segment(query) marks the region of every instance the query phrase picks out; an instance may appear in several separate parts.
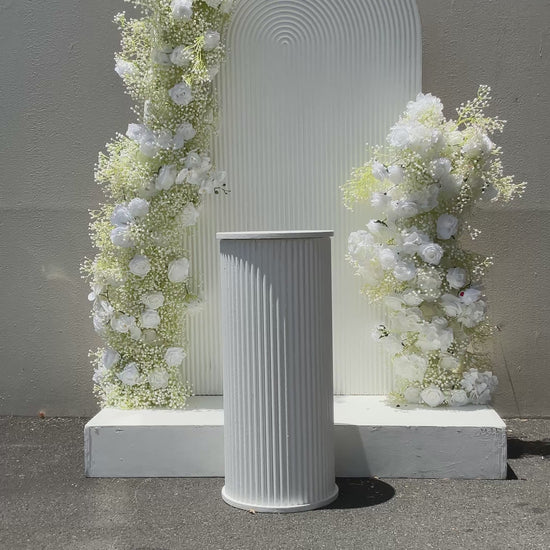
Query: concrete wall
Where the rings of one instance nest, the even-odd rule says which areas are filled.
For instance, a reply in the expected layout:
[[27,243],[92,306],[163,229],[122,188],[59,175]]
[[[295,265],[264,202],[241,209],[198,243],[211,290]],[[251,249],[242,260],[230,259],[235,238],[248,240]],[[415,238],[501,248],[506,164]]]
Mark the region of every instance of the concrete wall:
[[[93,254],[87,234],[88,209],[96,206],[102,196],[92,181],[93,165],[106,140],[128,123],[129,103],[112,68],[113,52],[117,49],[119,36],[110,16],[126,7],[122,0],[96,0],[92,2],[7,0],[0,4],[0,214],[0,414],[34,415],[43,410],[49,415],[92,415],[98,408],[92,395],[87,350],[98,342],[88,319],[87,285],[80,279],[78,265],[82,256]],[[524,198],[503,209],[489,205],[479,208],[475,221],[483,233],[474,244],[476,250],[495,255],[495,267],[486,282],[493,320],[499,327],[493,350],[501,386],[496,402],[497,411],[507,416],[550,416],[550,376],[547,363],[550,356],[550,331],[547,316],[550,288],[550,223],[550,189],[545,180],[550,168],[548,128],[550,121],[550,1],[519,2],[512,0],[418,0],[423,29],[424,89],[440,96],[451,112],[455,105],[474,95],[479,82],[493,86],[494,111],[510,121],[498,143],[504,147],[506,168],[531,184]]]

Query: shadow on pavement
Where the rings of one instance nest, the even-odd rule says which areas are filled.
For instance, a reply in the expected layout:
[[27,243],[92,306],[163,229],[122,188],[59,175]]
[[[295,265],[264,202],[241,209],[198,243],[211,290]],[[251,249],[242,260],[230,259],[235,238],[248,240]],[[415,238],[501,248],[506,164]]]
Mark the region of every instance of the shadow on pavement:
[[541,456],[545,458],[550,458],[550,440],[525,441],[525,440],[514,438],[508,438],[508,459],[517,459],[523,457],[521,456],[530,455]]
[[349,509],[367,507],[377,505],[385,502],[391,499],[395,494],[395,489],[389,484],[377,479],[371,478],[337,478],[336,482],[339,488],[339,495],[337,499],[325,508],[332,509]]

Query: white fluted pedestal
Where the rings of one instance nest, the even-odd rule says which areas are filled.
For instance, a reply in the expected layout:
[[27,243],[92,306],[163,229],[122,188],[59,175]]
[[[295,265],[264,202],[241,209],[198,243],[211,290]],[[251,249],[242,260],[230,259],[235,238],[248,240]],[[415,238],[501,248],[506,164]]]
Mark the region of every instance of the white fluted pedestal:
[[313,509],[326,505],[337,497],[338,489],[335,483],[333,416],[331,277],[331,231],[220,233],[222,313],[222,345],[224,372],[225,460],[225,485],[221,494],[226,502],[236,507],[267,512],[290,512]]

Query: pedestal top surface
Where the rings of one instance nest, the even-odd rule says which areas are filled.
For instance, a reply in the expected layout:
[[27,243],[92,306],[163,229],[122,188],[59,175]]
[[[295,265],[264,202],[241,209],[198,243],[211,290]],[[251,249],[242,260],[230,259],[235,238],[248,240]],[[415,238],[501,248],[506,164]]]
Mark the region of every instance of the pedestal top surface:
[[334,230],[288,230],[280,231],[256,231],[234,232],[220,232],[216,233],[216,238],[219,240],[252,240],[275,239],[298,239],[321,238],[334,237]]

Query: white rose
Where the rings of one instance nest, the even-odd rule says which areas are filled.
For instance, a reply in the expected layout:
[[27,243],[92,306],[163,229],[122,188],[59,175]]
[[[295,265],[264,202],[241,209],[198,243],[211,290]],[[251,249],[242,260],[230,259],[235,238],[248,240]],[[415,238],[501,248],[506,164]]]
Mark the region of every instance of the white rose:
[[141,330],[138,326],[134,324],[135,325],[130,326],[129,331],[130,337],[134,340],[140,340],[142,335],[142,331]]
[[187,168],[183,168],[178,174],[175,181],[176,185],[181,185],[185,183],[190,176],[191,175],[191,171]]
[[100,335],[104,335],[106,332],[106,323],[105,319],[100,316],[96,314],[94,315],[93,316],[93,326],[95,331]]
[[402,352],[403,348],[402,341],[398,337],[394,335],[390,335],[379,339],[378,341],[382,344],[386,352],[392,355]]
[[435,243],[427,243],[419,246],[418,252],[421,258],[426,262],[432,265],[438,265],[440,262],[443,255],[443,250],[441,246]]
[[155,157],[159,153],[160,148],[154,136],[151,135],[140,142],[140,151],[145,157],[151,158]]
[[438,205],[439,186],[435,184],[432,184],[427,187],[425,187],[413,194],[409,197],[416,202],[420,211],[430,211]]
[[102,356],[102,364],[105,369],[110,369],[118,363],[120,359],[120,354],[115,350],[109,347],[104,349]]
[[116,246],[123,248],[129,248],[134,246],[134,242],[131,236],[131,231],[129,226],[122,225],[124,226],[118,226],[113,229],[110,234],[110,238],[112,243]]
[[173,140],[171,132],[165,129],[160,131],[156,135],[156,141],[159,146],[164,149],[171,149],[173,146]]
[[393,165],[388,167],[388,176],[391,182],[395,185],[399,185],[403,180],[404,175],[403,170],[401,166]]
[[371,205],[378,210],[382,210],[383,211],[387,209],[390,203],[390,197],[385,193],[378,192],[374,192],[371,197]]
[[468,282],[468,273],[465,269],[461,268],[452,268],[447,271],[446,278],[448,282],[450,287],[455,289],[459,289],[465,286]]
[[193,139],[196,135],[196,131],[191,123],[185,122],[179,125],[174,136],[174,147],[177,149],[181,149],[186,141]]
[[454,216],[446,213],[438,217],[437,223],[437,236],[439,239],[446,240],[450,238],[456,234],[458,229],[458,219]]
[[126,134],[128,138],[139,143],[153,134],[150,131],[145,125],[141,124],[129,123]]
[[164,295],[160,292],[151,292],[141,297],[141,303],[145,305],[148,308],[153,309],[157,309],[161,307],[164,303]]
[[460,389],[458,390],[452,390],[448,402],[450,406],[462,406],[467,405],[470,401],[470,400],[465,390]]
[[458,321],[466,327],[471,328],[479,324],[485,317],[485,313],[486,305],[484,301],[478,301],[464,306],[461,312],[458,316]]
[[98,367],[98,368],[94,370],[94,373],[92,379],[95,384],[100,385],[105,377],[108,373],[107,369],[103,367]]
[[127,364],[121,373],[117,374],[117,376],[125,385],[132,386],[140,383],[140,376],[138,366],[136,362],[132,362]]
[[388,174],[388,173],[384,165],[378,161],[374,161],[372,164],[372,173],[375,178],[381,181],[387,178]]
[[399,296],[395,295],[388,295],[384,297],[384,303],[386,307],[392,311],[399,311],[404,308],[403,307],[404,304],[402,299]]
[[171,7],[172,12],[172,16],[176,19],[183,20],[187,20],[191,18],[193,14],[192,5],[194,0],[172,0]]
[[441,298],[441,304],[446,314],[451,317],[456,317],[462,313],[463,307],[460,301],[456,296],[449,294],[444,294]]
[[203,47],[204,51],[210,51],[214,49],[219,45],[220,41],[220,36],[219,32],[212,30],[207,30],[204,35],[204,45]]
[[190,152],[187,156],[185,160],[185,164],[186,168],[191,169],[199,168],[201,166],[202,162],[201,156],[194,152]]
[[418,387],[412,386],[408,386],[404,392],[404,397],[407,403],[414,404],[420,404],[421,400],[420,399],[420,390]]
[[175,47],[170,56],[170,60],[174,65],[182,67],[186,67],[190,65],[193,59],[193,52],[183,45]]
[[135,65],[131,62],[118,58],[117,57],[115,65],[115,72],[122,78],[126,77],[125,76],[134,74],[136,69]]
[[400,281],[407,281],[412,280],[415,276],[416,272],[416,268],[413,262],[409,262],[400,261],[396,263],[394,268],[393,273],[396,279]]
[[206,4],[212,8],[216,9],[221,4],[221,0],[205,0]]
[[172,53],[172,48],[167,46],[161,46],[161,47],[153,49],[151,53],[151,58],[153,62],[159,65],[166,66],[171,65],[170,57],[171,51]]
[[374,240],[371,234],[364,230],[360,230],[349,234],[348,240],[348,252],[353,260],[359,262],[366,260],[369,256],[369,251],[374,242]]
[[131,328],[135,326],[136,321],[133,316],[121,314],[116,316],[111,319],[111,326],[114,331],[121,333],[125,333],[129,332]]
[[379,250],[379,257],[380,263],[384,269],[392,269],[395,265],[397,260],[397,256],[394,250],[387,248],[383,248]]
[[366,262],[357,268],[357,274],[363,278],[367,283],[373,285],[379,282],[383,279],[384,273],[379,265],[372,262]]
[[391,233],[387,225],[379,220],[370,220],[367,224],[368,231],[380,241],[385,241],[391,237]]
[[423,298],[417,293],[419,292],[409,289],[402,294],[402,298],[405,304],[409,306],[418,306],[423,302]]
[[191,88],[186,82],[182,82],[177,84],[169,90],[169,94],[173,101],[177,104],[181,106],[187,106],[191,102],[193,98]]
[[127,206],[123,204],[116,205],[111,216],[110,220],[113,225],[118,226],[124,226],[132,222],[133,218]]
[[421,333],[420,331],[416,344],[421,350],[425,352],[437,350],[446,351],[453,341],[453,332],[451,328],[441,328],[433,324],[423,326]]
[[184,226],[192,226],[196,224],[198,220],[199,216],[199,212],[193,203],[188,203],[179,215],[178,218],[179,223]]
[[161,319],[159,313],[154,309],[145,309],[141,316],[141,326],[144,328],[150,328],[155,329],[160,323]]
[[481,155],[486,155],[490,153],[494,147],[494,144],[487,135],[482,133],[479,129],[473,129],[468,136],[462,148],[462,152],[467,156],[471,158],[477,157]]
[[398,312],[390,319],[391,323],[392,329],[401,332],[408,332],[406,331],[418,332],[422,327],[422,313],[420,309],[415,307],[407,308]]
[[413,119],[428,118],[434,121],[441,121],[443,118],[443,104],[439,98],[429,93],[426,94],[422,93],[418,93],[415,100],[407,102],[406,111],[408,116]]
[[[220,9],[225,13],[230,13],[232,9],[234,4],[234,0],[223,0]],[[218,1],[216,0],[209,0],[212,1]]]
[[438,387],[433,386],[423,390],[420,394],[422,401],[431,407],[436,407],[443,403],[445,398],[444,394]]
[[147,215],[149,211],[149,203],[147,200],[140,198],[133,198],[128,204],[128,209],[132,217],[141,218]]
[[408,145],[410,140],[409,131],[407,127],[401,124],[396,124],[391,128],[387,138],[388,142],[393,146],[399,148],[403,148]]
[[142,334],[142,341],[146,344],[151,344],[155,342],[157,338],[157,334],[155,330],[151,329],[145,329]]
[[177,367],[181,365],[186,356],[186,353],[184,349],[180,347],[170,347],[165,351],[164,359],[168,366],[173,367]]
[[477,301],[481,298],[482,294],[481,290],[474,288],[469,288],[459,293],[459,298],[461,302],[466,305],[472,304]]
[[145,277],[149,272],[151,268],[151,265],[147,257],[142,255],[135,255],[129,263],[129,269],[131,273],[139,277]]
[[168,372],[162,368],[155,368],[149,373],[148,377],[148,381],[151,388],[155,390],[158,389],[162,389],[168,386],[169,376]]
[[429,237],[425,233],[421,232],[414,227],[411,228],[411,229],[402,233],[403,239],[402,248],[406,254],[413,254],[418,251],[418,247],[424,244],[429,242]]
[[435,269],[431,268],[427,268],[419,271],[417,278],[417,282],[420,289],[424,291],[434,291],[440,288],[442,284],[441,276]]
[[419,212],[418,206],[415,201],[409,200],[403,200],[399,201],[392,201],[391,205],[394,213],[397,217],[402,218],[407,218],[416,216]]
[[396,374],[402,378],[413,381],[421,381],[423,378],[428,365],[427,359],[421,356],[414,354],[404,355],[393,358],[393,364]]
[[184,281],[188,278],[189,274],[189,261],[186,257],[182,257],[169,263],[168,268],[168,278],[171,282],[176,283],[180,283]]
[[171,164],[170,165],[166,165],[161,168],[158,175],[156,179],[155,188],[158,190],[168,190],[174,185],[178,171],[175,165]]
[[430,173],[434,179],[439,180],[444,178],[450,174],[451,170],[451,161],[447,158],[437,158],[431,162],[430,167]]
[[470,369],[469,371],[463,374],[463,379],[460,384],[469,395],[470,399],[473,404],[486,404],[490,402],[491,396],[498,384],[498,379],[489,371],[480,374],[476,369]]
[[93,306],[93,310],[95,314],[101,318],[106,322],[112,317],[114,313],[114,309],[107,299],[103,299],[105,298],[98,297],[95,301]]
[[220,66],[218,63],[217,65],[213,65],[207,69],[208,73],[209,80],[211,80],[211,81],[216,77],[219,72]]
[[458,369],[458,368],[460,364],[459,360],[455,357],[451,355],[443,355],[440,360],[440,367],[444,370],[452,371]]

